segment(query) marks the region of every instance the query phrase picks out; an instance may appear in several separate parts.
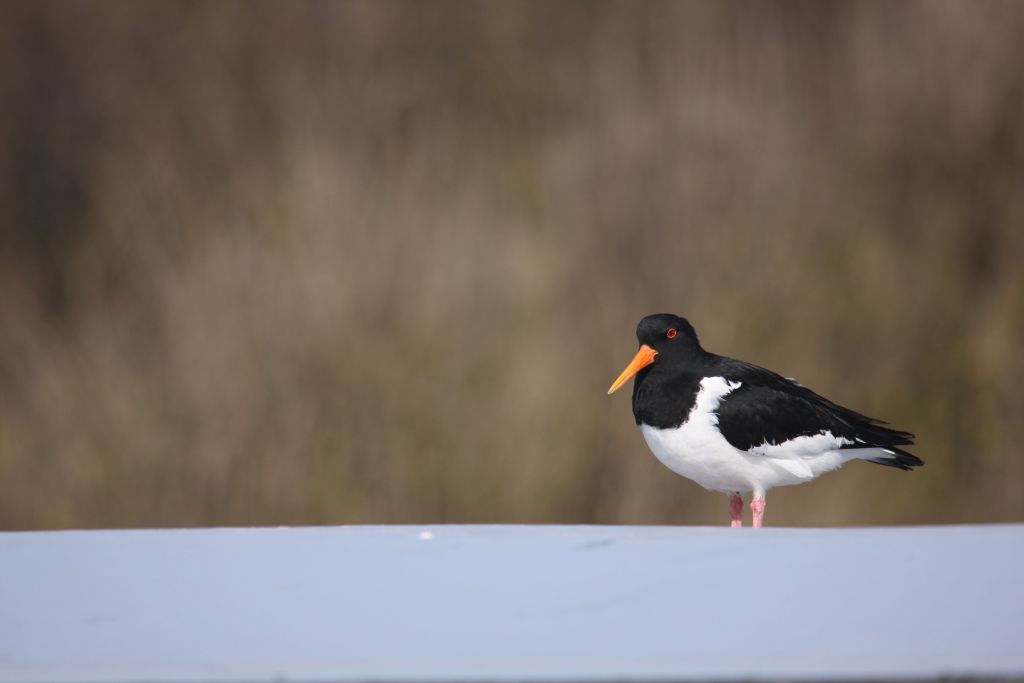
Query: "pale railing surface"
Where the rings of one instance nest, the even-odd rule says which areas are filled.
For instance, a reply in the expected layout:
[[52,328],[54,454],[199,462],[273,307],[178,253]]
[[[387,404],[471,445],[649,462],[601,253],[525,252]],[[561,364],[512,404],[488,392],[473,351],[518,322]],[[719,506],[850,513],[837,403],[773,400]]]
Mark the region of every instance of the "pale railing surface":
[[832,679],[1024,676],[1024,525],[853,529],[446,526],[49,532],[0,534],[0,681],[171,681],[652,680]]

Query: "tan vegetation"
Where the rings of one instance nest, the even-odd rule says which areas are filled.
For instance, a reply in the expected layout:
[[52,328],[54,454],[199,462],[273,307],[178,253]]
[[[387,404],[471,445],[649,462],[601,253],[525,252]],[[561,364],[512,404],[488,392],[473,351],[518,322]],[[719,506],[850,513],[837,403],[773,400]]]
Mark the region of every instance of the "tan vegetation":
[[202,525],[481,522],[724,524],[727,500],[673,475],[650,455],[631,419],[628,390],[609,398],[604,391],[635,350],[634,326],[643,314],[667,310],[689,316],[709,349],[776,368],[840,402],[916,433],[925,468],[909,474],[857,462],[810,485],[772,492],[769,524],[873,524],[1024,520],[1024,268],[1024,4],[1016,2],[458,3],[26,2],[0,5],[0,526],[4,529]]

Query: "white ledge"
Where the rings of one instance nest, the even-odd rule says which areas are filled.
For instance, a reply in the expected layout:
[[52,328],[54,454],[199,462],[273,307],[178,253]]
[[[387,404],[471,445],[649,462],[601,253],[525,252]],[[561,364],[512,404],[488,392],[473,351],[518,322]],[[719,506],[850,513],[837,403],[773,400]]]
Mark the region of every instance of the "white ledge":
[[552,680],[645,679],[653,680],[991,677],[1024,676],[1024,525],[840,529],[507,526],[429,526],[0,533],[0,681],[151,681]]

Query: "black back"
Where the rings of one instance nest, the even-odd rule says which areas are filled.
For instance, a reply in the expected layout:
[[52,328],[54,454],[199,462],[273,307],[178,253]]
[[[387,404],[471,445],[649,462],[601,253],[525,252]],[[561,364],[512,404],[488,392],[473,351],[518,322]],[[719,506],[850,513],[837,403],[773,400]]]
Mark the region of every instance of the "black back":
[[[834,403],[803,386],[757,365],[709,353],[703,350],[691,325],[685,319],[667,313],[645,317],[637,327],[638,341],[659,351],[653,363],[636,375],[633,390],[633,411],[636,422],[659,428],[676,428],[685,422],[695,402],[701,380],[706,377],[721,377],[742,385],[724,397],[717,410],[719,429],[728,442],[737,449],[746,450],[764,444],[778,444],[797,437],[815,435],[827,431],[855,442],[843,448],[886,448],[895,456],[872,461],[907,470],[924,462],[897,447],[914,443],[912,434],[887,428],[880,421]],[[668,336],[670,328],[676,330],[673,339]]]

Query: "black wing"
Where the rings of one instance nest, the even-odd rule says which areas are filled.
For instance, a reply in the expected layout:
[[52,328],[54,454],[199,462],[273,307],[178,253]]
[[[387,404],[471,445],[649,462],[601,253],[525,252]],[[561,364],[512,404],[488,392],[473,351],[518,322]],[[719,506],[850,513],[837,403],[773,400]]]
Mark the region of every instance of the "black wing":
[[743,451],[764,444],[778,444],[800,436],[812,436],[826,431],[854,442],[842,448],[882,448],[892,453],[892,456],[871,461],[905,470],[923,464],[923,460],[897,447],[913,444],[913,434],[887,428],[882,421],[864,415],[834,403],[803,386],[763,368],[745,362],[722,359],[724,378],[742,385],[725,397],[718,408],[719,429],[730,444]]

